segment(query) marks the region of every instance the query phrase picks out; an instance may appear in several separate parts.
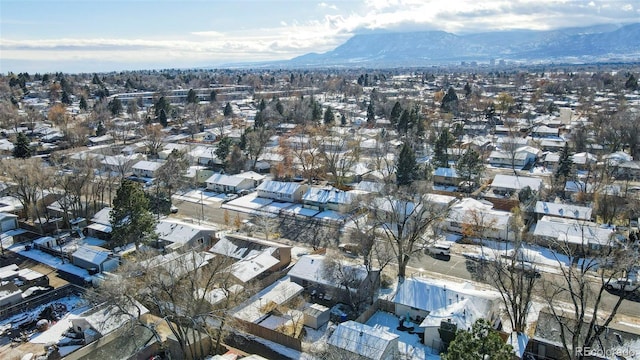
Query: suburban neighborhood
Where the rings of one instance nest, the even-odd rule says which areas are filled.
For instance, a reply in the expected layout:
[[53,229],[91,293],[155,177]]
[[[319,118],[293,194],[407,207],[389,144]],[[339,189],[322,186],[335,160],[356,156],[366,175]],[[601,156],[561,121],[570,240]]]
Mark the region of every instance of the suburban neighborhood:
[[421,69],[265,70],[160,70],[73,74],[2,74],[0,80],[0,359],[452,359],[461,351],[466,334],[478,333],[499,350],[490,359],[640,359],[640,266],[638,262],[640,203],[640,92],[638,67],[628,64],[519,66],[496,62]]

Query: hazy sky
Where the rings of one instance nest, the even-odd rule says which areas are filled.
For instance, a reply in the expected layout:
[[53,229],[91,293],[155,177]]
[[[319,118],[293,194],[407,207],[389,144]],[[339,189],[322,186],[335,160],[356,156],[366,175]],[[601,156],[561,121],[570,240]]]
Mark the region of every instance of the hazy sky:
[[83,72],[212,66],[229,63],[287,59],[310,52],[324,52],[334,48],[356,33],[385,30],[443,30],[458,34],[509,29],[545,29],[613,23],[620,24],[638,21],[640,17],[640,0],[352,0],[338,1],[276,0],[0,0],[0,72]]

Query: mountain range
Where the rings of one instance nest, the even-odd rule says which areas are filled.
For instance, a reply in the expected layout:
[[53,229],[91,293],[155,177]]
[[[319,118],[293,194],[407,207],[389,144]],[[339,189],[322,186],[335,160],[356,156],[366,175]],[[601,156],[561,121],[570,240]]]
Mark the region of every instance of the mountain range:
[[554,62],[585,63],[609,61],[640,61],[640,22],[621,26],[607,25],[546,31],[522,30],[501,31],[461,35],[441,31],[395,32],[360,34],[354,36],[333,50],[321,54],[315,53],[306,54],[281,63],[280,65],[299,67],[323,67],[327,66],[348,67],[382,67],[423,66],[477,61],[486,63],[492,59],[526,63],[539,62]]

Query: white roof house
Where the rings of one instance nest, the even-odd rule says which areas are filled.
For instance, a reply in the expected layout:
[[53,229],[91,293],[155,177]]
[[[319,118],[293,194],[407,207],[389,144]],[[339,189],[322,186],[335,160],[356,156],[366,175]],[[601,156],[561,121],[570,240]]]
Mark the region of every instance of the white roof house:
[[259,276],[267,271],[271,268],[280,263],[280,260],[272,256],[269,251],[264,251],[253,256],[246,257],[232,265],[231,270],[232,275],[242,283],[246,283],[257,278]]
[[396,315],[416,317],[423,319],[419,326],[425,329],[424,338],[425,344],[431,344],[433,340],[440,340],[438,329],[443,321],[455,324],[458,329],[469,329],[477,319],[482,318],[490,320],[497,316],[501,297],[497,291],[484,290],[478,289],[470,283],[458,283],[433,279],[421,278],[408,278],[402,283],[398,285],[394,299]]
[[253,179],[236,175],[214,174],[205,181],[208,189],[218,192],[227,193],[235,193],[242,190],[246,190],[251,188],[255,186],[255,183]]
[[513,229],[509,229],[508,226],[512,214],[506,211],[494,210],[492,203],[480,201],[470,198],[464,198],[451,206],[444,225],[450,232],[463,233],[463,227],[467,225],[484,229],[484,236],[490,238],[505,239],[503,240],[513,239]]
[[161,168],[164,163],[151,161],[142,160],[136,163],[132,167],[133,174],[139,177],[146,177],[151,178],[155,176],[157,170]]
[[283,201],[294,202],[299,201],[307,187],[298,183],[292,182],[281,182],[272,180],[270,181],[266,181],[262,183],[257,187],[258,195],[259,197]]
[[168,248],[174,250],[186,246],[194,247],[195,246],[209,246],[218,229],[213,227],[182,222],[177,220],[164,219],[158,222],[155,230],[158,236],[159,241],[163,242]]
[[494,177],[491,187],[496,189],[511,190],[519,191],[523,189],[528,186],[534,191],[538,191],[541,189],[543,182],[541,179],[529,177],[508,175],[499,174]]
[[570,244],[579,246],[583,244],[593,248],[610,245],[612,240],[613,230],[608,228],[604,228],[597,224],[592,222],[579,220],[547,216],[543,216],[536,224],[533,233],[534,236],[552,242],[557,242],[561,244]]
[[538,201],[536,203],[535,212],[538,214],[567,218],[582,220],[591,220],[593,208],[574,205],[559,203],[546,202]]
[[399,335],[391,333],[381,328],[376,328],[360,323],[353,321],[348,321],[340,324],[329,338],[327,343],[334,347],[362,357],[366,359],[385,360],[392,360],[398,358],[398,343]]

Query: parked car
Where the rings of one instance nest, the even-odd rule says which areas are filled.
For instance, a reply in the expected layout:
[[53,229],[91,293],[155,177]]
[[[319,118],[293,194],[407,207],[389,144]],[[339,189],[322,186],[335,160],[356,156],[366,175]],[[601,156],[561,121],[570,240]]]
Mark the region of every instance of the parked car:
[[433,255],[445,256],[449,256],[450,254],[450,250],[451,246],[449,243],[445,243],[437,242],[427,247],[427,252]]
[[238,198],[238,194],[226,194],[224,198],[223,202],[228,202],[237,198]]
[[511,271],[516,271],[523,272],[526,276],[534,278],[540,278],[542,274],[538,271],[534,265],[528,262],[518,262],[513,265],[511,265],[507,268]]
[[631,279],[620,278],[613,280],[609,281],[606,285],[606,289],[611,291],[612,290],[628,292],[636,291],[640,287],[640,283]]

